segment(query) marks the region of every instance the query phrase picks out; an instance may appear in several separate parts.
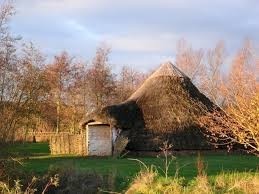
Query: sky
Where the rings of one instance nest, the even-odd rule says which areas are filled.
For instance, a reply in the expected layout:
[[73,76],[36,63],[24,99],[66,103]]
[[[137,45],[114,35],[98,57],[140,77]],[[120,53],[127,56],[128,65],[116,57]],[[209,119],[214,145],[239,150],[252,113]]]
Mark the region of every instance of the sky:
[[226,44],[227,54],[230,55],[241,46],[242,42],[245,38],[250,38],[254,44],[259,45],[259,0],[144,0],[16,0],[14,2],[16,9],[16,15],[12,18],[11,25],[11,29],[14,33],[22,36],[24,41],[31,41],[42,50],[47,57],[51,57],[64,50],[68,51],[72,55],[85,60],[90,60],[94,55],[96,47],[104,43],[111,48],[110,63],[119,68],[124,65],[130,65],[144,71],[150,70],[156,67],[163,62],[170,60],[174,63],[177,41],[184,38],[187,41],[195,48],[211,48],[220,40],[224,40]]

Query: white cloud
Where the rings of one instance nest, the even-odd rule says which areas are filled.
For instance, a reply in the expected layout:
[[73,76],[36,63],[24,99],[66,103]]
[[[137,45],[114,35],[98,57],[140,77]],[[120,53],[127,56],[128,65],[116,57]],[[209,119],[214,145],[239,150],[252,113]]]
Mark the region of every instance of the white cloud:
[[96,41],[100,41],[101,38],[100,37],[97,33],[92,32],[91,30],[87,28],[83,25],[74,20],[68,19],[70,20],[65,21],[65,28],[67,28],[67,30],[71,32],[74,36],[78,36],[79,34],[79,36],[85,38],[83,39],[88,39]]
[[15,3],[20,7],[25,7],[29,10],[33,10],[38,12],[42,12],[48,14],[53,11],[60,13],[77,11],[79,10],[92,13],[109,9],[117,10],[120,9],[141,9],[145,10],[151,7],[160,8],[185,9],[189,9],[194,10],[194,9],[211,11],[211,7],[216,12],[220,13],[221,10],[217,10],[217,8],[236,9],[241,9],[248,6],[251,7],[258,5],[258,1],[254,0],[247,1],[245,0],[227,0],[229,1],[221,0],[216,1],[204,0],[159,0],[123,0],[20,0]]
[[134,33],[125,35],[124,36],[120,35],[119,36],[113,35],[105,35],[101,38],[106,41],[111,45],[112,45],[113,50],[118,50],[126,52],[156,52],[158,53],[163,52],[168,50],[172,50],[173,52],[174,47],[173,43],[177,40],[177,36],[174,36],[174,34],[166,34],[160,33],[162,34],[151,33],[145,32],[145,30],[142,30],[144,31],[135,34]]
[[192,43],[194,47],[209,47],[214,46],[216,41],[220,39],[225,40],[230,49],[235,49],[246,36],[251,37],[258,45],[259,24],[259,0],[219,0],[215,1],[207,0],[99,0],[16,0],[17,14],[13,19],[13,28],[15,32],[30,40],[40,43],[53,53],[56,50],[68,49],[68,50],[81,55],[86,55],[90,50],[94,51],[98,42],[105,41],[112,47],[112,58],[116,63],[149,64],[148,61],[154,62],[171,57],[175,51],[175,44],[178,39],[183,38]]

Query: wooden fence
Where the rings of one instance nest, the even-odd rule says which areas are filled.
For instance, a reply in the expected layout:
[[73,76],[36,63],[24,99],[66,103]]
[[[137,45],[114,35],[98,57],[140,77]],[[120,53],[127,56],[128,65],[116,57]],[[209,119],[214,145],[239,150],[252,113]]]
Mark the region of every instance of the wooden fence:
[[81,155],[86,155],[87,151],[86,146],[86,141],[85,134],[56,134],[52,136],[51,137],[49,142],[50,150],[52,155],[64,154]]

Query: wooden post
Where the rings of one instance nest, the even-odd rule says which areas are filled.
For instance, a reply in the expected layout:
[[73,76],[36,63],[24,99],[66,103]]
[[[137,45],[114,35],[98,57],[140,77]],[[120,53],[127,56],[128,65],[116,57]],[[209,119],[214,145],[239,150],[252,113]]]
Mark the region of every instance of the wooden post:
[[88,146],[89,148],[88,143],[88,132],[89,128],[88,127],[88,123],[85,128],[86,133],[85,134],[85,141],[86,139],[85,143],[86,147],[85,145],[86,153],[87,156],[89,153]]

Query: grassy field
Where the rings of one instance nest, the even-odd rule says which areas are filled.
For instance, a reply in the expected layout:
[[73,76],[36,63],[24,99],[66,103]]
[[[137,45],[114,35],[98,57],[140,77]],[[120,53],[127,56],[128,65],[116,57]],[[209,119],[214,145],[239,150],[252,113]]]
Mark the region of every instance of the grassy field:
[[[2,148],[2,150],[0,147],[0,151],[3,152],[3,155],[7,154],[9,155],[25,157],[34,156],[39,156],[50,155],[49,147],[47,143],[21,143],[19,144],[11,144],[7,146]],[[1,158],[1,154],[0,156]]]
[[[118,177],[122,177],[117,186],[119,190],[120,190],[126,187],[139,171],[141,169],[141,165],[136,161],[129,160],[128,158],[118,159],[107,157],[100,158],[94,157],[59,156],[52,156],[49,154],[48,145],[44,143],[12,145],[7,148],[8,152],[22,157],[23,165],[21,168],[27,172],[38,175],[42,175],[47,172],[50,167],[56,166],[61,167],[72,166],[83,171],[94,171],[102,174],[115,173]],[[240,155],[234,154],[230,155],[226,154],[213,154],[201,155],[206,165],[206,171],[209,177],[215,176],[221,172],[255,172],[259,166],[259,160],[255,156],[247,155]],[[168,175],[175,175],[176,163],[179,169],[179,176],[184,177],[187,181],[192,179],[197,175],[196,162],[197,156],[178,156],[172,164]],[[163,168],[163,159],[154,157],[138,157],[138,159],[148,165],[155,165],[159,172],[159,167]]]

